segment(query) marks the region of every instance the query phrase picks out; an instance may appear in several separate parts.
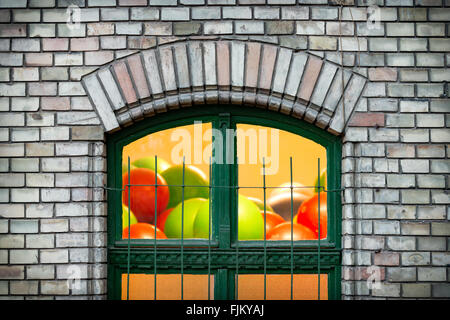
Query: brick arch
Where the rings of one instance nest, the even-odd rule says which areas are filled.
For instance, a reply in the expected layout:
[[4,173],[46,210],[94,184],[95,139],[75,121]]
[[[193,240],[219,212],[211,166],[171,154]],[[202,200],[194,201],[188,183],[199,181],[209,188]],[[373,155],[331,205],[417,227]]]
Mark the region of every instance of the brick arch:
[[[307,52],[300,52],[270,44],[240,41],[206,41],[176,42],[140,52],[112,62],[83,77],[82,83],[101,121],[106,132],[112,132],[147,117],[155,116],[160,112],[201,104],[235,104],[261,107],[287,114],[311,123],[336,135],[342,133],[363,90],[366,83],[366,78],[349,70],[343,69],[338,65]],[[346,89],[342,100],[342,87]]]

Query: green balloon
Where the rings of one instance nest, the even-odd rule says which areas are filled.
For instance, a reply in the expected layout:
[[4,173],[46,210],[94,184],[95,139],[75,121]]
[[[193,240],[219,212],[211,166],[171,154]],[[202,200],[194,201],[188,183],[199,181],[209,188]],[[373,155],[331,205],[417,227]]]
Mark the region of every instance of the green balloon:
[[[142,168],[146,168],[155,171],[155,157],[143,157],[131,163],[136,167]],[[169,163],[163,159],[158,157],[157,160],[157,173],[160,174],[171,166]]]
[[[238,214],[238,240],[262,240],[264,237],[264,219],[257,205],[253,202],[244,196],[239,195]],[[198,211],[194,223],[194,238],[208,238],[209,234],[209,201],[201,206]]]
[[262,240],[264,237],[264,219],[258,207],[254,202],[243,196],[239,194],[238,215],[238,236],[239,240]]
[[[184,208],[183,203],[179,203],[172,211],[168,216],[166,220],[164,228],[164,232],[168,238],[181,238],[182,230],[183,228],[183,238],[194,238],[194,222],[197,215],[198,210],[204,203],[208,203],[208,199],[198,198],[193,198],[184,201]],[[183,224],[182,221],[182,212],[183,214]]]
[[[209,198],[209,191],[207,178],[203,172],[196,167],[188,165],[189,166],[185,166],[184,191],[184,200],[195,198]],[[181,186],[183,182],[183,165],[177,165],[169,168],[161,174],[169,186],[169,202],[167,208],[172,208],[181,203],[183,189]],[[202,187],[188,187],[190,186],[200,186]]]
[[[209,239],[210,224],[209,205],[209,200],[201,205],[198,211],[195,219],[193,228],[194,236],[195,238],[208,239]],[[211,224],[211,232],[212,230],[212,222]]]
[[[122,227],[123,229],[129,226],[128,219],[128,207],[124,205],[122,205]],[[138,221],[137,219],[131,210],[130,211],[130,217],[131,225],[137,223]]]

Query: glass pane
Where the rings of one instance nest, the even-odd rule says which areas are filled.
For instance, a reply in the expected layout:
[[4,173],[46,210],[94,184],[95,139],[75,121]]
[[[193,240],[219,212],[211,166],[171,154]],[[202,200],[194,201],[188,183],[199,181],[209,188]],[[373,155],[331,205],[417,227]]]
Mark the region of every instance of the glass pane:
[[[267,127],[244,124],[238,124],[236,133],[237,143],[239,194],[239,220],[238,226],[239,240],[264,240],[264,202],[266,210],[266,240],[291,240],[291,232],[294,240],[313,240],[318,238],[319,230],[319,200],[320,198],[320,228],[321,240],[327,237],[327,196],[322,188],[319,197],[317,185],[320,177],[320,185],[326,189],[326,148],[308,139],[286,131]],[[293,187],[291,196],[291,169],[290,160],[292,156],[292,177]]]
[[[208,300],[208,275],[200,274],[183,274],[183,300]],[[181,274],[158,274],[156,280],[156,296],[157,300],[181,300]],[[154,274],[130,274],[129,293],[129,300],[154,300]],[[127,274],[122,274],[122,291],[121,295],[123,300],[127,300]],[[214,299],[214,275],[210,275],[210,300]]]
[[[155,219],[157,227],[156,234],[157,239],[174,238],[179,239],[183,233],[183,239],[194,238],[208,238],[209,232],[209,164],[212,147],[212,138],[211,123],[203,123],[199,122],[192,125],[182,126],[153,133],[134,141],[123,148],[122,161],[122,184],[124,188],[122,195],[123,210],[122,214],[123,238],[127,238],[130,232],[130,238],[145,239],[155,239]],[[157,177],[155,177],[155,155],[157,164]],[[128,173],[128,157],[130,161],[130,177]],[[131,225],[128,229],[128,216],[130,216]],[[131,183],[131,188],[126,187],[130,178]],[[157,179],[157,185],[155,193],[155,179]],[[182,186],[183,180],[184,175],[184,189]]]
[[[240,274],[238,277],[238,300],[264,300],[264,274]],[[293,274],[293,300],[318,300],[318,274]],[[268,274],[266,277],[266,300],[291,300],[291,274]],[[324,300],[328,299],[328,278],[327,274],[320,274],[320,299]]]

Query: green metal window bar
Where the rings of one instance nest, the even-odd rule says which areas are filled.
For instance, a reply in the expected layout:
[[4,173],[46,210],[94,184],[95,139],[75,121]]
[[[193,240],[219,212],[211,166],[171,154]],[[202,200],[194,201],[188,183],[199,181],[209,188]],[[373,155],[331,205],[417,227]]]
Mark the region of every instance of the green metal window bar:
[[[294,299],[294,274],[317,273],[318,289],[317,299],[321,299],[320,284],[321,272],[325,271],[331,278],[328,282],[328,299],[340,299],[340,243],[339,239],[340,201],[339,175],[340,145],[338,139],[330,139],[327,149],[329,180],[329,190],[320,185],[320,158],[317,163],[319,185],[312,187],[298,187],[293,185],[293,158],[289,159],[291,207],[290,217],[291,227],[291,237],[287,250],[284,241],[267,241],[265,227],[263,241],[238,241],[238,195],[241,188],[262,188],[258,186],[239,186],[237,182],[238,166],[234,166],[234,174],[229,175],[230,171],[212,164],[211,157],[209,161],[209,183],[207,187],[209,191],[209,236],[207,241],[184,239],[184,196],[185,188],[206,186],[185,185],[185,161],[183,157],[182,185],[169,185],[182,188],[181,241],[156,240],[156,227],[154,240],[137,241],[130,239],[130,227],[127,239],[119,239],[120,222],[117,218],[116,210],[112,210],[109,216],[108,249],[109,256],[108,281],[108,296],[113,299],[120,299],[120,275],[126,271],[126,299],[130,298],[129,286],[131,273],[154,273],[153,298],[157,300],[157,280],[158,272],[169,274],[181,273],[181,299],[184,300],[184,273],[208,274],[208,300],[211,299],[210,287],[212,274],[215,273],[214,297],[220,299],[239,299],[239,276],[242,268],[244,274],[254,271],[264,273],[264,301],[267,297],[267,274],[290,274],[290,299]],[[329,235],[321,245],[320,228],[320,214],[318,214],[319,235],[317,241],[293,241],[293,193],[295,188],[317,188],[318,196],[318,212],[320,212],[320,192],[334,195],[328,199],[328,215],[332,217]],[[121,146],[149,132],[137,124],[134,129],[137,134],[126,137],[119,135],[108,141],[108,176],[113,178],[113,185],[117,185],[118,170],[116,164],[121,154]],[[157,182],[157,156],[155,156],[155,184],[149,185],[131,184],[129,174],[127,184],[120,187],[105,187],[109,192],[108,203],[117,208],[118,198],[116,193],[122,192],[126,187],[130,188],[128,194],[128,200],[130,204],[131,187],[148,186],[155,186],[155,209],[157,205],[157,188],[163,186]],[[230,217],[214,217],[214,209],[220,203],[225,205],[225,210],[233,208],[235,221],[226,220]],[[265,159],[263,159],[264,226],[266,226],[266,190],[279,187],[266,186]],[[174,120],[170,115],[166,127],[170,128],[185,123],[192,123],[190,118]],[[252,121],[247,122],[265,125],[274,125],[273,120],[267,121],[265,114],[261,114],[261,118],[257,120],[252,114]],[[226,230],[231,236],[228,240],[220,230]],[[220,120],[214,123],[217,117],[213,116],[213,122],[216,127],[220,127]],[[240,111],[236,111],[236,121],[239,122]],[[130,173],[130,161],[128,157],[127,169]],[[128,205],[128,222],[131,211]],[[228,119],[226,128],[232,126]],[[155,213],[155,227],[158,221]],[[293,133],[302,134],[302,130]],[[231,272],[234,263],[235,272]],[[307,128],[313,131],[318,128]],[[235,191],[234,198],[232,192],[226,190]],[[157,125],[154,131],[158,131]]]

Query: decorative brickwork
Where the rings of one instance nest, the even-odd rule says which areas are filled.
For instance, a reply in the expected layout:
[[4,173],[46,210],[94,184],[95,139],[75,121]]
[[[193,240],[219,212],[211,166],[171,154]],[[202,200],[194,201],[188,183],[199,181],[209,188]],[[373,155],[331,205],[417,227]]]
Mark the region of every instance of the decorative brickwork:
[[[198,104],[236,104],[274,110],[311,123],[343,138],[342,163],[343,210],[342,233],[342,299],[379,299],[450,298],[449,151],[450,138],[449,123],[450,42],[448,35],[449,0],[41,0],[1,0],[0,10],[0,299],[106,299],[107,260],[106,251],[106,159],[105,132],[113,132],[147,117],[158,117],[159,113]],[[67,8],[71,3],[80,8],[80,24],[74,27],[67,24]],[[376,275],[381,282],[377,287],[367,285]],[[76,287],[69,285],[74,276],[81,279]]]
[[[156,49],[145,50],[109,64],[82,78],[82,82],[104,127],[107,132],[115,131],[145,117],[153,116],[168,110],[186,107],[197,104],[242,104],[281,112],[312,123],[335,134],[341,134],[363,90],[366,80],[363,76],[338,67],[334,64],[307,53],[263,43],[235,41],[183,41],[164,45]],[[344,90],[345,116],[343,111],[341,75],[344,71],[348,84]],[[327,95],[333,85],[336,90]]]

